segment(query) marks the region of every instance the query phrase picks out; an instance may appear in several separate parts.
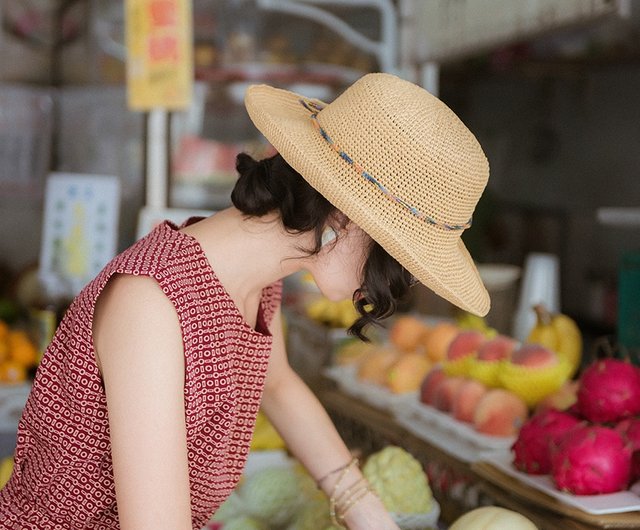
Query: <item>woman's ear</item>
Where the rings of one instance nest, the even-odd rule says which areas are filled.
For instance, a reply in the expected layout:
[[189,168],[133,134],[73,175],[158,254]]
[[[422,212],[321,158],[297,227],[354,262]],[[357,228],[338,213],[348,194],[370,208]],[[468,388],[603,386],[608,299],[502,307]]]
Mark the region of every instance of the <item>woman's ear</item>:
[[329,226],[324,229],[324,230],[321,237],[321,246],[323,247],[334,241],[337,237],[337,233],[335,229]]

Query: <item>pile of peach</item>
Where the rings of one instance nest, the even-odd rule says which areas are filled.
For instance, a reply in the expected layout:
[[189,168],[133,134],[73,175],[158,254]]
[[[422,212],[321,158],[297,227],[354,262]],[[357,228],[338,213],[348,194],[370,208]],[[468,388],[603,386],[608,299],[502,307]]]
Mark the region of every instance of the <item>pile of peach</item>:
[[343,366],[355,366],[358,381],[383,387],[395,394],[400,394],[417,391],[424,378],[433,367],[433,363],[420,352],[405,352],[392,345],[386,345],[371,343],[363,343],[358,340],[349,342],[338,349],[335,356],[335,364]]
[[422,383],[419,398],[422,403],[450,415],[459,421],[471,424],[478,432],[488,435],[505,437],[510,436],[515,436],[528,417],[528,407],[524,400],[509,390],[498,388],[491,388],[474,379],[460,376],[448,376],[441,367],[435,367],[425,378]]
[[569,379],[570,369],[554,351],[537,344],[522,344],[508,336],[471,329],[466,329],[451,321],[442,321],[430,326],[415,316],[403,315],[395,320],[389,331],[387,344],[352,343],[338,351],[336,363],[356,365],[357,380],[382,386],[395,393],[419,391],[420,402],[452,415],[457,420],[470,423],[480,432],[491,435],[502,436],[513,436],[528,415],[528,410],[559,389]]
[[357,377],[359,381],[383,386],[392,392],[398,394],[418,391],[423,380],[433,367],[446,358],[448,346],[452,339],[463,330],[455,324],[448,322],[430,326],[418,318],[408,315],[404,315],[397,318],[389,329],[388,342],[384,344],[355,341],[349,342],[337,349],[334,360],[337,365],[355,365]]

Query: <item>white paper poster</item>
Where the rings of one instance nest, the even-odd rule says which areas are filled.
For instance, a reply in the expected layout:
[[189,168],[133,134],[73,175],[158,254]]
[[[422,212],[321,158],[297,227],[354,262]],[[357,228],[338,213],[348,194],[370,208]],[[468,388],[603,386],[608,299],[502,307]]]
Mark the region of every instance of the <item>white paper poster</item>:
[[120,180],[115,176],[54,173],[48,177],[45,194],[45,209],[43,223],[43,234],[40,259],[40,278],[48,292],[60,296],[75,296],[88,282],[94,278],[116,253],[117,243],[120,196]]

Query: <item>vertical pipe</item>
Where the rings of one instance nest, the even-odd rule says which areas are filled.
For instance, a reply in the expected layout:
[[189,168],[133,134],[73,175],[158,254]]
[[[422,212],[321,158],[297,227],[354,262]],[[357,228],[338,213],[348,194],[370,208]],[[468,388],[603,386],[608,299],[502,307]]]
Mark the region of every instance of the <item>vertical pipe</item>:
[[146,206],[153,208],[167,208],[168,186],[168,152],[166,139],[168,130],[168,112],[164,109],[157,108],[152,110],[148,113],[147,125],[146,168]]

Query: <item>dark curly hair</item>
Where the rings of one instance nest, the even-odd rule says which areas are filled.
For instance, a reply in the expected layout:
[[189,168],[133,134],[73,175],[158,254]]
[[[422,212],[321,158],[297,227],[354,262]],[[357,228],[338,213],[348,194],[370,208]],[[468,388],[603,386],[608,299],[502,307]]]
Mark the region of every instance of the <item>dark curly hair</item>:
[[[236,166],[239,176],[231,195],[232,204],[245,215],[261,217],[273,211],[278,212],[287,231],[297,233],[313,231],[315,235],[315,247],[304,250],[310,255],[318,254],[322,247],[322,234],[325,227],[341,219],[343,227],[348,221],[328,200],[316,190],[278,154],[259,161],[244,153],[237,155]],[[369,324],[377,324],[394,313],[398,302],[406,295],[411,284],[411,275],[373,239],[364,266],[361,286],[353,295],[354,304],[360,316],[349,329],[349,333],[367,341],[364,330]]]

